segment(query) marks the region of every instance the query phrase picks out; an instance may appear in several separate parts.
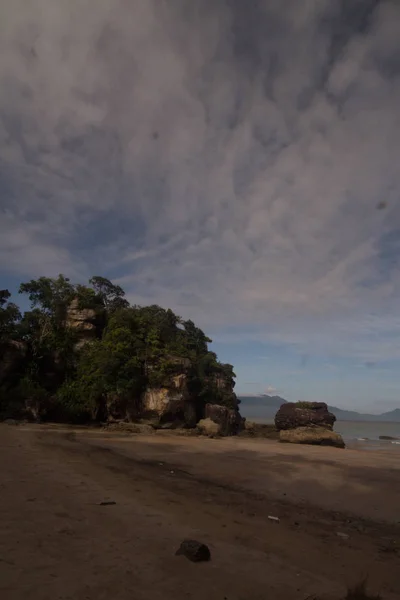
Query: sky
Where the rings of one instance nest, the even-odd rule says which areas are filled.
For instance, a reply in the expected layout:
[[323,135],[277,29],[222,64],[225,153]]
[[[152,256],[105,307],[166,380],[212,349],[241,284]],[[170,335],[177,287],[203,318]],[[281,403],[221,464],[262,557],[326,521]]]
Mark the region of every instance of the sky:
[[185,318],[191,318],[209,334],[220,359],[235,366],[238,394],[277,393],[290,400],[321,400],[344,407],[382,412],[400,406],[400,166],[400,3],[396,0],[251,0],[3,0],[0,13],[0,287],[16,291],[19,281],[62,273],[80,282],[98,273],[122,285],[132,303],[168,306]]

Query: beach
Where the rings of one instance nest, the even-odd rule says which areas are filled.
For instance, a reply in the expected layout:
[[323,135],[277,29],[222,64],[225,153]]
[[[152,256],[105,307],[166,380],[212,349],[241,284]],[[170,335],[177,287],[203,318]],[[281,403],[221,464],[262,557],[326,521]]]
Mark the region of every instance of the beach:
[[[314,596],[320,600],[341,600],[347,587],[368,575],[370,588],[387,600],[400,597],[399,565],[400,559],[400,464],[398,452],[389,447],[369,451],[286,445],[274,441],[242,438],[212,439],[161,433],[146,436],[52,426],[0,425],[0,496],[1,508],[0,551],[0,594],[9,600],[19,600],[28,596],[33,600],[125,600],[203,598],[227,600],[303,600]],[[174,554],[183,539],[194,538],[207,544],[211,551],[211,562],[196,564]]]

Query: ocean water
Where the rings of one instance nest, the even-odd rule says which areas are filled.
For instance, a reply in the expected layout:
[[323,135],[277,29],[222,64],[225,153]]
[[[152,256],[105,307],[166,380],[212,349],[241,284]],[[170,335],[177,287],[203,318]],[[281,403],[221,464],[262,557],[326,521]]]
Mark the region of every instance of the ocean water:
[[[337,421],[334,426],[334,430],[341,434],[346,444],[350,444],[353,447],[367,448],[369,447],[391,449],[400,451],[400,422],[374,422],[352,421]],[[274,422],[272,415],[273,411],[264,411],[243,402],[240,407],[242,414],[250,421],[271,424]],[[395,440],[381,440],[379,436],[386,436],[396,438]]]
[[[345,442],[378,442],[383,445],[390,444],[396,446],[400,449],[400,423],[396,422],[381,422],[337,421],[334,426],[334,430],[341,434]],[[380,436],[388,436],[399,439],[387,441],[379,439]]]

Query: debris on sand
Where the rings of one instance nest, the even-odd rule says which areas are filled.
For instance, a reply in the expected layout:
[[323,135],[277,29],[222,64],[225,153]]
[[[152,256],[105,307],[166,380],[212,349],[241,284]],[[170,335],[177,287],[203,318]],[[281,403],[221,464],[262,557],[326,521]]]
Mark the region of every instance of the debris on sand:
[[380,594],[376,595],[372,595],[367,592],[366,585],[366,581],[364,580],[352,588],[349,588],[346,595],[344,600],[384,600]]
[[268,519],[271,521],[278,523],[280,523],[280,519],[278,517],[270,515],[268,515]]
[[193,562],[200,562],[209,561],[211,557],[211,554],[208,546],[202,543],[195,540],[184,540],[175,554],[178,555],[183,555],[189,560]]

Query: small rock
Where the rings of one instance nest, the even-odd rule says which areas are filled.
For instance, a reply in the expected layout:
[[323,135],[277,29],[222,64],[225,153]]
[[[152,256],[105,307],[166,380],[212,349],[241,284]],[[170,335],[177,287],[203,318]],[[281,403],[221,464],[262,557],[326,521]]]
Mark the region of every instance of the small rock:
[[97,504],[100,506],[107,506],[116,505],[116,502],[114,501],[103,501]]
[[14,419],[9,418],[7,419],[6,419],[2,422],[5,424],[13,426],[17,426],[19,423],[18,421]]
[[175,554],[178,555],[184,555],[189,561],[196,562],[209,561],[211,557],[210,551],[208,546],[195,540],[184,540]]
[[336,535],[342,539],[349,539],[350,536],[348,534],[340,532],[337,532]]

